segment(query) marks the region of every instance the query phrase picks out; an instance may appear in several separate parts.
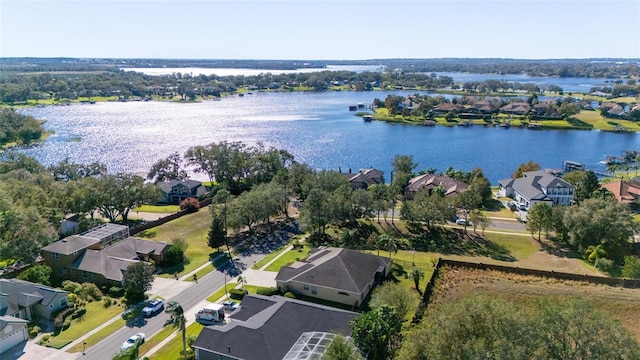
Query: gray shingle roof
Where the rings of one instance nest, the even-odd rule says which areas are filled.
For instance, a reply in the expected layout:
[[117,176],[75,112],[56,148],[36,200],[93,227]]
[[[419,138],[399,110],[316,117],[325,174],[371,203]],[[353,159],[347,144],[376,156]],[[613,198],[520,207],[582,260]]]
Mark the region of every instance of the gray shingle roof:
[[68,255],[86,248],[94,244],[99,243],[100,239],[90,238],[86,237],[77,235],[72,235],[48,245],[42,249],[42,250],[54,253]]
[[161,254],[168,245],[167,243],[152,241],[133,237],[128,238],[113,245],[100,250],[92,250],[88,249],[73,262],[69,267],[82,271],[86,271],[103,275],[105,278],[116,281],[121,281],[123,277],[123,273],[130,264],[137,262],[138,254]]
[[572,188],[573,186],[567,182],[542,170],[537,171],[525,172],[522,178],[501,180],[500,184],[504,186],[508,185],[512,186],[514,190],[529,200],[550,200],[550,198],[546,196],[541,187],[549,188],[558,187]]
[[391,262],[390,258],[363,253],[355,250],[335,248],[319,248],[313,250],[307,261],[295,263],[291,266],[282,267],[275,280],[286,281],[294,281],[356,293],[361,293],[371,282],[381,267],[386,267]]
[[56,289],[51,287],[14,278],[15,279],[0,279],[0,293],[6,295],[8,299],[8,308],[0,309],[0,315],[8,314],[12,314],[18,311],[20,307],[27,307],[39,303],[46,306],[54,299],[56,295],[62,293],[67,295],[66,291]]
[[[302,333],[313,331],[319,331],[346,334],[350,334],[349,321],[359,315],[357,313],[279,296],[266,297],[258,295],[251,295],[243,298],[241,310],[230,316],[229,323],[224,326],[210,326],[203,329],[196,340],[193,346],[198,349],[231,356],[239,359],[276,360],[281,360],[296,342]],[[250,316],[242,314],[246,311]]]

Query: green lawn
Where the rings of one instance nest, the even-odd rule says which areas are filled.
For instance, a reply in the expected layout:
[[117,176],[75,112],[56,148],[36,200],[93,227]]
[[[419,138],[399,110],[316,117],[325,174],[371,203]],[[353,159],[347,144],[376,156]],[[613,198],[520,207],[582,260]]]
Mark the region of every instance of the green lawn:
[[150,338],[146,339],[144,343],[139,347],[139,354],[145,354],[173,333],[177,331],[177,328],[170,326],[164,326],[162,330],[161,330]]
[[299,249],[292,249],[288,251],[263,270],[268,271],[272,271],[277,272],[281,267],[289,264],[303,259],[307,257],[309,252],[311,249],[311,245],[304,243],[303,248]]
[[131,211],[133,212],[139,212],[160,213],[175,213],[179,211],[180,211],[180,209],[179,205],[143,205],[135,208]]
[[165,277],[171,277],[175,273],[179,276],[189,273],[210,260],[210,256],[215,256],[217,251],[210,248],[207,244],[207,235],[211,222],[211,216],[207,209],[201,209],[200,211],[186,215],[174,220],[154,228],[154,233],[153,240],[162,241],[170,243],[173,238],[181,238],[187,241],[188,245],[186,252],[189,263],[177,268],[173,268],[171,274],[164,274]]
[[[87,349],[101,341],[121,328],[126,325],[126,320],[120,318],[115,321],[92,335],[88,337],[84,340]],[[83,351],[83,343],[79,343],[66,350],[70,353],[75,353]]]
[[114,305],[106,308],[103,305],[104,301],[95,301],[86,304],[86,314],[81,318],[72,320],[71,326],[68,329],[61,332],[56,336],[52,336],[46,345],[58,349],[62,348],[71,342],[114,317],[117,316],[123,312],[123,307]]
[[[150,358],[152,360],[174,360],[182,358],[182,337],[179,333],[157,352],[151,355]],[[187,327],[186,332],[187,337],[192,336],[197,337],[201,331],[205,327],[197,322],[192,324]]]
[[262,258],[258,262],[253,265],[252,266],[253,269],[257,270],[261,268],[281,253],[286,250],[290,243],[289,243]]

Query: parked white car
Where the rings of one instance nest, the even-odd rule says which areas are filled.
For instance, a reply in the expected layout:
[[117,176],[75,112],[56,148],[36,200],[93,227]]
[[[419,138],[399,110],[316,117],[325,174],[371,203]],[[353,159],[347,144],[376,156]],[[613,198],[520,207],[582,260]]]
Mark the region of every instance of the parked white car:
[[140,340],[141,345],[145,340],[145,334],[141,332],[132,336],[125,341],[120,348],[122,352],[123,351],[128,349],[135,345],[136,341]]
[[156,299],[151,301],[142,309],[142,313],[145,317],[149,317],[161,311],[164,307],[164,301],[159,299]]

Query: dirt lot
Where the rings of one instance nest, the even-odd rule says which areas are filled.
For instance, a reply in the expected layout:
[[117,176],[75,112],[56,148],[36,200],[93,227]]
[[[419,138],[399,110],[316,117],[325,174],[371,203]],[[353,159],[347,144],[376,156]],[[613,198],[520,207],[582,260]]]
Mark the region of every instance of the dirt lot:
[[446,301],[454,301],[471,294],[489,294],[517,301],[526,301],[535,297],[546,296],[570,296],[586,298],[599,308],[618,318],[625,326],[635,334],[636,338],[640,341],[640,289],[631,289],[581,282],[511,274],[495,271],[460,268],[454,268],[442,274],[440,278],[437,293],[433,300],[435,302]]

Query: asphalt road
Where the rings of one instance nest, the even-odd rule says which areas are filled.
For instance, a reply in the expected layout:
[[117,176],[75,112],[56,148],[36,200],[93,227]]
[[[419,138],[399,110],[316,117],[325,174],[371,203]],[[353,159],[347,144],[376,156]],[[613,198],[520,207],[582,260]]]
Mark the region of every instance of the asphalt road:
[[[224,286],[225,280],[225,274],[227,281],[235,282],[236,279],[244,269],[248,268],[255,262],[262,258],[267,253],[257,252],[246,252],[234,258],[233,262],[229,262],[217,270],[211,272],[193,284],[184,291],[172,298],[166,299],[166,301],[175,301],[181,304],[185,312],[185,318],[196,315],[186,312],[218,289]],[[155,333],[163,328],[165,322],[170,316],[163,311],[153,317],[145,319],[145,322],[139,326],[127,326],[115,332],[97,344],[86,350],[83,358],[95,360],[110,360],[119,351],[121,344],[131,336],[139,332],[145,333],[147,338],[151,337]]]

